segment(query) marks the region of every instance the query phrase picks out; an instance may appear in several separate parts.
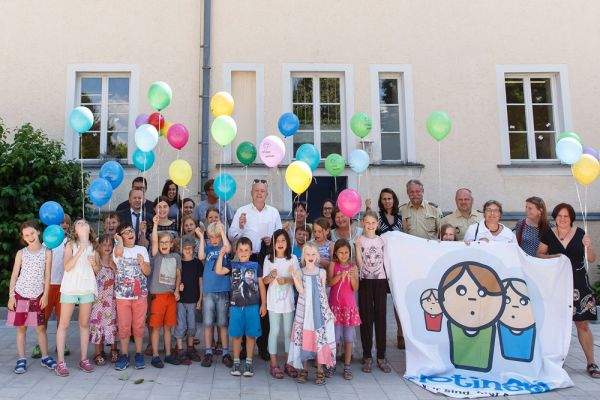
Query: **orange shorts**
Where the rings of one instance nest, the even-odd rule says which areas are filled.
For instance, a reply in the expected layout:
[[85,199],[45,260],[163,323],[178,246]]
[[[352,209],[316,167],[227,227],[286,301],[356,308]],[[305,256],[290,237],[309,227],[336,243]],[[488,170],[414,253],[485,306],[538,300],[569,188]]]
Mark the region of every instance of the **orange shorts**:
[[149,326],[155,328],[164,326],[175,327],[177,323],[176,301],[173,293],[162,293],[153,295],[154,297],[151,302],[150,316],[149,321]]

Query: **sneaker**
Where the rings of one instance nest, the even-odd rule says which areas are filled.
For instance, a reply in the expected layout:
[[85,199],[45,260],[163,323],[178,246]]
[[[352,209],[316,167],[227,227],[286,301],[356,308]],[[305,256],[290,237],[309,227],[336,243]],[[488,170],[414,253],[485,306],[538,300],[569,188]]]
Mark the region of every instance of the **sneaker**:
[[32,358],[36,359],[41,358],[42,354],[41,355],[41,350],[39,345],[36,345],[33,350],[31,356]]
[[201,365],[203,367],[209,367],[212,365],[213,359],[213,355],[211,354],[206,353],[202,358]]
[[16,374],[22,374],[26,372],[27,368],[27,360],[24,358],[17,360],[16,367],[15,365],[14,372]]
[[67,367],[65,362],[63,361],[64,362],[59,362],[56,367],[55,370],[56,375],[60,377],[65,377],[69,376],[69,371]]
[[164,368],[164,364],[160,358],[159,356],[153,356],[151,360],[151,365],[156,368]]
[[84,359],[79,362],[79,368],[83,371],[87,373],[90,373],[94,371],[94,367],[92,365],[89,361],[89,359]]
[[171,354],[167,355],[166,355],[164,359],[165,362],[174,365],[181,365],[181,361],[178,358]]
[[70,350],[67,345],[65,345],[64,350],[64,356],[69,356],[70,354]]
[[233,360],[230,354],[227,354],[222,357],[222,362],[226,367],[231,368],[233,365]]
[[196,362],[201,362],[203,358],[200,355],[194,347],[192,347],[186,351],[186,355],[189,360]]
[[143,369],[145,368],[144,355],[140,353],[136,353],[134,359],[135,363],[134,365],[135,369]]
[[128,355],[126,354],[121,354],[115,364],[115,370],[121,371],[127,369],[130,365],[130,360]]
[[42,366],[45,367],[50,370],[54,370],[56,368],[57,364],[55,360],[52,357],[48,356],[44,358],[42,358],[41,363]]
[[234,376],[240,376],[242,375],[241,368],[241,364],[239,363],[234,363],[230,372],[231,375]]
[[254,375],[254,367],[252,363],[246,363],[244,373],[243,371],[243,376],[246,377],[253,377]]

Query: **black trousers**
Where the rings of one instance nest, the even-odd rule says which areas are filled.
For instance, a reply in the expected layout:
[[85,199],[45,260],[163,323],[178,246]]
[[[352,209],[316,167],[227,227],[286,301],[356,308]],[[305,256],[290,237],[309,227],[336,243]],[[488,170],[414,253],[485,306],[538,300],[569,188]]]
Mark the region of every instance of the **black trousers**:
[[[265,316],[260,318],[262,334],[261,336],[257,338],[256,343],[258,348],[259,354],[264,353],[268,353],[268,338],[270,329],[270,325],[268,315],[267,313]],[[258,253],[253,253],[250,258],[250,261],[257,261],[262,267],[267,251],[266,247],[263,242],[261,246],[261,251]],[[242,339],[242,349],[245,349],[245,335]],[[265,285],[267,288],[269,286]]]
[[384,359],[386,350],[386,318],[387,296],[386,290],[387,286],[387,279],[364,279],[360,281],[358,298],[359,302],[359,313],[362,323],[360,327],[360,332],[363,351],[363,358],[372,358],[371,351],[373,344],[373,326],[375,331],[377,359]]

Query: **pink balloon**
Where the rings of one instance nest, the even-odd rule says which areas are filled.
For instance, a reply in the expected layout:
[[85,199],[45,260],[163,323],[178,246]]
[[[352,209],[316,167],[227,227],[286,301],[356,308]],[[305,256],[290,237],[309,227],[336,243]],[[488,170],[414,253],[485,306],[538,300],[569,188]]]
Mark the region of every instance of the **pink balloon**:
[[149,123],[148,122],[148,114],[140,113],[136,118],[135,123],[136,129],[140,127],[141,125]]
[[181,150],[187,143],[189,139],[189,134],[187,128],[182,124],[177,123],[172,125],[169,129],[167,133],[167,139],[170,144],[176,149]]
[[343,214],[350,218],[354,217],[360,210],[362,202],[361,197],[359,193],[353,189],[344,189],[338,196],[337,203],[338,207]]
[[270,167],[274,167],[278,165],[282,160],[285,154],[285,146],[281,138],[271,135],[264,138],[261,142],[259,148],[259,155],[264,164]]

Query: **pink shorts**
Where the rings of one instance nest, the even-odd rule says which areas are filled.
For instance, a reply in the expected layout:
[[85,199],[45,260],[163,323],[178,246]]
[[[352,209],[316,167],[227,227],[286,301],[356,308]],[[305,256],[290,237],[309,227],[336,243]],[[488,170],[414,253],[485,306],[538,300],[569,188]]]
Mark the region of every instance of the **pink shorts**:
[[141,298],[128,300],[120,299],[116,299],[117,317],[118,331],[120,339],[127,339],[133,334],[134,337],[143,337],[145,333],[145,322],[148,305],[146,297],[139,297]]

